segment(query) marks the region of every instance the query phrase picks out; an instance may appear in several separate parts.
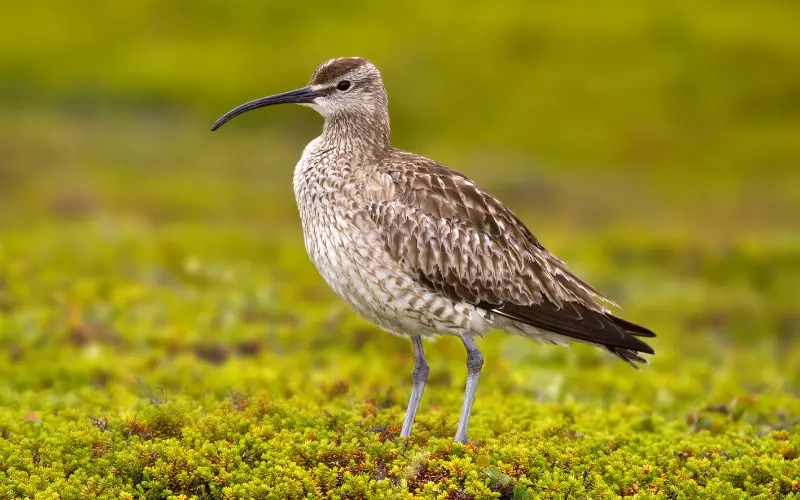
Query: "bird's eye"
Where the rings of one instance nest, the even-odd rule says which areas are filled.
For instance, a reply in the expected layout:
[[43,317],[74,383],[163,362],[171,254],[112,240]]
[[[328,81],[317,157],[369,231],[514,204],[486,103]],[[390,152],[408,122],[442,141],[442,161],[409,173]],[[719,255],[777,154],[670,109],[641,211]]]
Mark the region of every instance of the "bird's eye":
[[341,80],[337,85],[337,89],[341,91],[344,91],[348,90],[351,86],[351,82],[347,80]]

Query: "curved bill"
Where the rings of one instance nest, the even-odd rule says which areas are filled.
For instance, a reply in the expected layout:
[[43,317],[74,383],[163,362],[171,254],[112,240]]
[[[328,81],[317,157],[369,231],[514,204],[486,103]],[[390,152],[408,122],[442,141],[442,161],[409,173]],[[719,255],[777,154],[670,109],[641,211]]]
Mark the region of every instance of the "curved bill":
[[312,90],[310,86],[309,86],[283,93],[265,97],[248,102],[237,107],[227,113],[217,120],[211,127],[211,131],[215,131],[224,124],[236,116],[251,110],[271,105],[291,103],[307,103],[312,102],[314,98],[318,97],[320,94]]

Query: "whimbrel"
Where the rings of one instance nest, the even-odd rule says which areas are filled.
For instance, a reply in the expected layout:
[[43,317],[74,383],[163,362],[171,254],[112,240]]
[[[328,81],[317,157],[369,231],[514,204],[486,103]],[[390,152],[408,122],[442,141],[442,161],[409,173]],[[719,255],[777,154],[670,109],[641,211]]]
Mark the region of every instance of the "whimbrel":
[[400,436],[409,437],[429,371],[421,339],[443,334],[460,337],[467,352],[467,383],[455,441],[467,442],[468,423],[484,359],[473,338],[495,329],[558,345],[576,341],[602,347],[636,368],[636,363],[647,363],[638,353],[655,353],[651,347],[637,337],[655,337],[654,332],[614,316],[606,306],[615,304],[566,268],[507,207],[465,176],[430,159],[391,147],[387,96],[379,70],[365,58],[351,57],[327,60],[314,71],[309,84],[303,88],[250,101],[230,111],[212,125],[212,132],[237,115],[254,109],[277,104],[295,103],[311,107],[324,117],[323,133],[307,145],[294,171],[293,184],[308,254],[327,284],[360,315],[390,333],[411,338],[415,360],[411,395]]

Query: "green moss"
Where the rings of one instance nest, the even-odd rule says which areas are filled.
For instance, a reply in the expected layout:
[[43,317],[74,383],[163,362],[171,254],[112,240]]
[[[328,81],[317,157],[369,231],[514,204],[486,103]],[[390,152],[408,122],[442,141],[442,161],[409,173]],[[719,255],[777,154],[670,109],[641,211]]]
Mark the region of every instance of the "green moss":
[[[634,496],[665,498],[790,498],[800,494],[800,456],[798,371],[785,369],[800,360],[796,344],[781,344],[771,318],[783,305],[765,295],[751,321],[765,333],[755,342],[730,338],[721,351],[714,335],[690,335],[680,314],[657,319],[656,355],[648,368],[636,373],[606,354],[580,346],[565,350],[495,333],[481,342],[487,360],[473,417],[472,445],[452,443],[463,383],[463,353],[455,340],[445,338],[427,347],[433,374],[411,439],[397,439],[407,396],[412,359],[407,342],[376,330],[345,312],[305,261],[294,234],[279,242],[248,230],[233,235],[234,248],[214,248],[215,229],[174,225],[147,228],[126,224],[72,223],[4,233],[0,271],[7,303],[0,333],[5,362],[0,365],[0,494],[5,497],[226,497],[323,497],[538,498]],[[731,305],[750,293],[739,277],[748,268],[710,252],[701,257],[713,262]],[[608,236],[600,245],[609,252],[667,244],[657,237],[625,243]],[[631,300],[630,316],[641,318],[666,306]],[[711,288],[703,278],[686,275],[675,279]],[[590,272],[605,278],[601,256]]]

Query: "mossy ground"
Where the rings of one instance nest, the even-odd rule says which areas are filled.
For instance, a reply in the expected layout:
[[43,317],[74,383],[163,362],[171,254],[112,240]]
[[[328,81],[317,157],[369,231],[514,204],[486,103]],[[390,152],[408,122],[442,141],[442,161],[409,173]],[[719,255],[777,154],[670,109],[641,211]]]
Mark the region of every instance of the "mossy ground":
[[[148,2],[121,0],[114,2],[7,2],[0,38],[0,321],[0,498],[618,498],[800,498],[800,200],[799,11],[796,2],[612,2],[592,10],[580,3],[484,3],[406,2]],[[301,86],[316,63],[338,55],[363,55],[380,65],[389,93],[395,143],[463,171],[508,204],[555,254],[625,308],[621,315],[657,331],[651,364],[639,372],[595,348],[544,346],[496,332],[478,342],[486,358],[466,446],[452,443],[465,379],[465,352],[456,338],[425,344],[432,372],[411,439],[397,438],[409,394],[413,361],[409,341],[383,333],[358,318],[329,291],[306,257],[290,187],[292,166],[321,123],[309,110],[274,108],[243,117],[211,136],[206,129],[221,113],[244,100]]]

